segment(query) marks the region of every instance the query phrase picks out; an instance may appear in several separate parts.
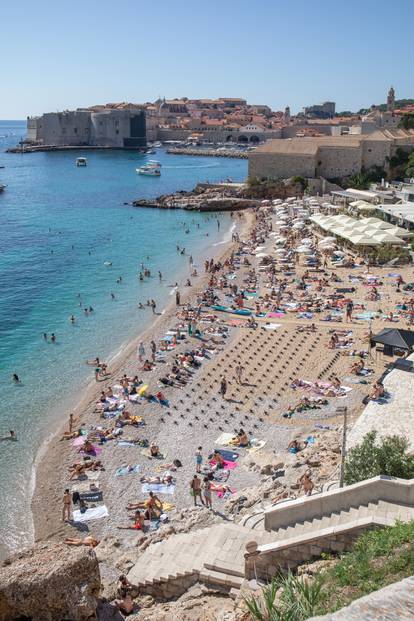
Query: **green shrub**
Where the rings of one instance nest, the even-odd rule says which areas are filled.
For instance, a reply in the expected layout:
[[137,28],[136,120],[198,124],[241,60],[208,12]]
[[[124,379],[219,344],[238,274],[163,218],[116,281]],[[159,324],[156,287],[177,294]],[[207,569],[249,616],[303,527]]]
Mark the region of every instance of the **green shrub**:
[[345,465],[345,481],[347,485],[355,483],[380,475],[386,475],[408,479],[414,477],[414,457],[407,455],[408,442],[406,438],[399,436],[386,436],[376,443],[377,437],[377,431],[372,431],[365,435],[361,443],[350,450],[346,458]]
[[289,572],[286,576],[282,574],[276,576],[268,586],[264,587],[260,596],[245,597],[244,600],[252,619],[259,621],[303,621],[321,612],[324,595],[322,588],[322,580],[318,579],[310,582]]

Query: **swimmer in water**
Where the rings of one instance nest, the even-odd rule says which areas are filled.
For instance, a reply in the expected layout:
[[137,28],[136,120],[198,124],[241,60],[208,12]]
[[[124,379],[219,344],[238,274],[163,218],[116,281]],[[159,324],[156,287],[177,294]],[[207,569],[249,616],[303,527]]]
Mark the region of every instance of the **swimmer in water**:
[[74,315],[72,314],[70,317],[70,321],[72,324],[75,323],[76,320]]
[[115,296],[114,293],[111,292],[111,299],[114,300],[115,300]]
[[138,303],[138,307],[139,309],[143,309],[145,308],[141,302]]
[[161,281],[162,279],[162,275],[161,271],[158,271],[159,280]]
[[42,337],[46,342],[47,340],[47,333],[43,333]]
[[10,430],[8,436],[4,436],[0,438],[1,441],[6,441],[8,440],[13,441],[17,441],[17,437],[15,432],[12,430]]
[[12,377],[12,381],[16,384],[21,384],[21,381],[19,377],[16,373],[13,373]]
[[54,333],[52,333],[51,336],[51,342],[54,343],[56,342],[56,337]]

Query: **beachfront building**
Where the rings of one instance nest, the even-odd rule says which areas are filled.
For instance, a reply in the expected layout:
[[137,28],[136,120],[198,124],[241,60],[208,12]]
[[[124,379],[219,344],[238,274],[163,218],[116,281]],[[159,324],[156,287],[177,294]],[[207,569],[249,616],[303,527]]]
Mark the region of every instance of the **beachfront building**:
[[104,106],[96,106],[92,108],[69,111],[46,113],[39,117],[28,117],[27,122],[27,134],[26,141],[37,145],[50,146],[88,146],[105,147],[126,149],[127,148],[146,147],[146,112],[143,107],[132,104],[108,104]]
[[310,137],[272,140],[259,147],[253,152],[249,154],[249,177],[278,179],[299,176],[310,178],[322,177],[328,179],[339,179],[358,173],[363,169],[368,170],[376,165],[387,170],[389,158],[393,156],[397,148],[409,151],[414,150],[414,130],[404,130],[400,129],[379,131],[366,135],[353,135]]
[[327,233],[341,239],[346,245],[362,247],[368,248],[385,244],[393,246],[405,246],[412,237],[412,233],[405,228],[395,226],[378,218],[372,217],[357,219],[345,215],[327,216],[317,213],[310,217],[311,222],[322,232],[325,237]]

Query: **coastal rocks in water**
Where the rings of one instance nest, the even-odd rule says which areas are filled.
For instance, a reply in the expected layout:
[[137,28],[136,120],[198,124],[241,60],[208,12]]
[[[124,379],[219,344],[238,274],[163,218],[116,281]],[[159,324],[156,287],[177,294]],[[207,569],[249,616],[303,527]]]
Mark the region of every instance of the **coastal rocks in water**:
[[181,191],[168,195],[162,195],[155,199],[140,199],[133,201],[133,205],[137,207],[143,207],[169,209],[177,209],[207,211],[234,211],[258,206],[258,201],[246,197],[240,196],[240,189],[235,190],[229,187],[223,188],[219,188],[213,185],[210,188],[208,184],[199,184],[193,191],[189,192]]
[[95,553],[88,547],[71,547],[55,542],[38,543],[32,548],[5,561],[0,569],[0,621],[12,621],[26,618],[32,621],[84,621],[96,618],[97,599],[100,588],[100,577],[98,563]]

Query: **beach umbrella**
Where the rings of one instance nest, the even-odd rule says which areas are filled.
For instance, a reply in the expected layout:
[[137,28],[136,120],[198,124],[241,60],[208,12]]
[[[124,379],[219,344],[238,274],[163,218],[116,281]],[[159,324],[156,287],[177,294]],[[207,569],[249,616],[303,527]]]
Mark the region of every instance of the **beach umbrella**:
[[292,226],[293,229],[298,230],[302,228],[303,226],[303,224],[299,223],[297,223]]
[[296,248],[296,252],[306,254],[312,254],[313,252],[309,247],[305,246],[300,246]]
[[332,236],[325,236],[321,241],[320,239],[319,244],[327,242],[332,242],[336,241],[336,238]]
[[307,244],[312,244],[313,242],[314,241],[310,238],[305,238],[301,240],[302,244],[309,245]]
[[275,250],[275,254],[284,254],[288,251],[287,250],[283,248],[279,248]]
[[347,256],[345,255],[347,254],[342,251],[338,250],[334,250],[334,253],[332,254],[339,256],[343,256],[341,257]]
[[260,252],[255,255],[258,258],[263,258],[269,256],[267,253]]
[[263,250],[264,250],[265,247],[263,246],[258,246],[260,247],[256,247],[254,251],[255,252],[259,252]]

